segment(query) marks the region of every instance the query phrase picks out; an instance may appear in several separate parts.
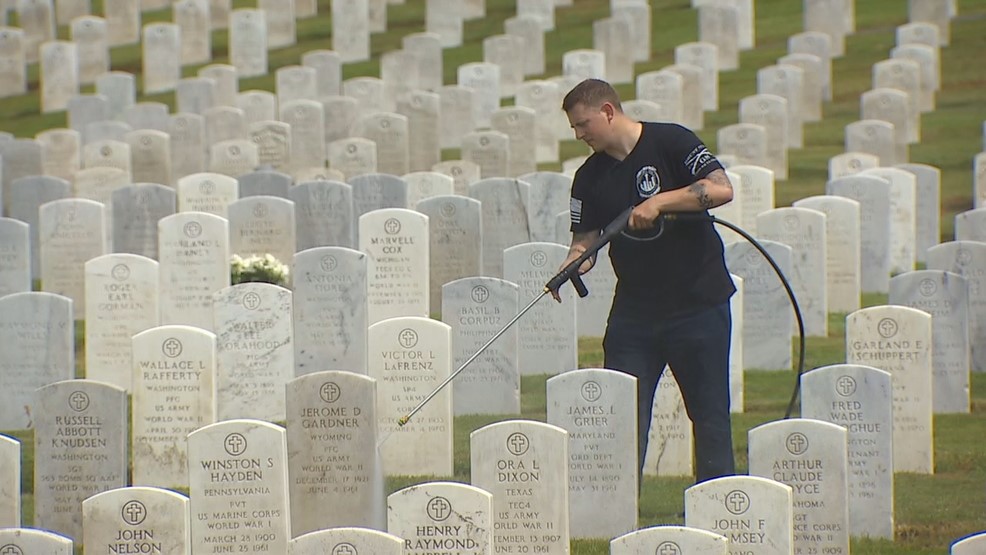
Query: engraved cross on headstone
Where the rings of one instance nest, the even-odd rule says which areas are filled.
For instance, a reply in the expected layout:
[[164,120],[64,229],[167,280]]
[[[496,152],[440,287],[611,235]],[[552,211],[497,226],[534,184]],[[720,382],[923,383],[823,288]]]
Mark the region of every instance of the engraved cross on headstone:
[[806,439],[801,434],[796,434],[791,436],[788,440],[790,446],[795,453],[802,453],[806,445]]
[[176,339],[172,338],[167,340],[163,346],[164,350],[167,355],[172,357],[179,353],[181,349],[181,343]]
[[451,507],[447,500],[443,498],[433,498],[428,505],[428,510],[429,514],[434,520],[441,521],[445,520],[450,515]]
[[727,501],[731,506],[734,512],[739,513],[744,511],[746,506],[747,502],[746,496],[741,493],[737,491],[732,493],[727,499]]
[[19,547],[12,545],[8,545],[3,548],[3,551],[0,551],[0,555],[23,555],[23,553]]
[[88,404],[88,400],[85,394],[77,391],[70,395],[69,402],[72,408],[78,411],[84,410]]
[[847,376],[843,376],[837,380],[836,386],[841,394],[845,396],[851,394],[854,388],[851,378]]
[[522,453],[526,448],[527,440],[523,436],[519,434],[514,434],[510,439],[510,446],[512,451],[516,454]]
[[226,444],[229,449],[231,453],[240,453],[243,446],[243,440],[241,436],[235,434],[230,436],[226,440]]
[[128,518],[128,522],[133,523],[140,521],[144,511],[144,509],[139,503],[135,502],[131,502],[124,507],[124,511]]
[[680,549],[674,544],[670,542],[667,542],[662,544],[659,548],[657,555],[681,555]]

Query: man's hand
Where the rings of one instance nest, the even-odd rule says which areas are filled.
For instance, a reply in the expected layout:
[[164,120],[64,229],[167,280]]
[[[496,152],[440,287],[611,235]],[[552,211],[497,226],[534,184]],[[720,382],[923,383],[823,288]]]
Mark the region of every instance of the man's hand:
[[[573,237],[571,246],[568,255],[559,268],[559,272],[579,258],[593,243],[599,236],[599,231],[595,230],[590,232],[578,233],[573,233]],[[590,270],[595,262],[595,254],[580,265],[578,271],[579,275],[584,274]],[[552,296],[557,302],[561,302],[560,296],[557,290],[550,290]]]
[[628,226],[630,230],[644,230],[653,228],[656,224],[657,219],[661,213],[656,197],[651,198],[637,205],[632,211],[629,217]]

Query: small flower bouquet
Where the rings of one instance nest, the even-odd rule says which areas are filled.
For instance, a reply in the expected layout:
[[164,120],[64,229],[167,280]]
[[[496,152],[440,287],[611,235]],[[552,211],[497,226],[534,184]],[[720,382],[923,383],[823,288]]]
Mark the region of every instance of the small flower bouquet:
[[235,254],[231,257],[231,284],[235,285],[240,283],[251,282],[264,282],[286,287],[289,280],[290,268],[270,254],[261,255],[252,255],[245,258]]

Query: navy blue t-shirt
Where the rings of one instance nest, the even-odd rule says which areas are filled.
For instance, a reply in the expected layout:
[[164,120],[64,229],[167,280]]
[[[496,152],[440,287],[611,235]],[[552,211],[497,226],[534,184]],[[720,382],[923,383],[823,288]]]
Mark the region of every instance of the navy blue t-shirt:
[[[644,122],[640,140],[622,162],[600,151],[592,154],[576,173],[572,187],[571,210],[571,231],[580,233],[602,229],[631,205],[635,205],[660,192],[685,187],[723,167],[693,132],[677,124]],[[611,243],[609,252],[618,281],[617,295],[630,295],[666,315],[684,313],[717,305],[725,301],[735,290],[724,263],[723,245],[711,221],[668,222],[662,236],[652,241],[642,243],[618,235]]]

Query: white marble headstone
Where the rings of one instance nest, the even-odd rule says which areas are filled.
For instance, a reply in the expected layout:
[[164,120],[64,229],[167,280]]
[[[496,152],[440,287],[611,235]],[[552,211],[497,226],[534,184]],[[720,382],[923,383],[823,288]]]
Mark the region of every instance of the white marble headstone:
[[528,204],[530,185],[524,181],[513,179],[494,178],[481,180],[469,186],[469,196],[479,201],[482,207],[483,235],[483,275],[494,277],[503,277],[503,252],[506,248],[530,241],[529,221],[526,208]]
[[158,225],[159,247],[160,296],[161,324],[187,324],[209,330],[213,330],[212,294],[230,284],[230,262],[228,221],[222,217],[200,212],[183,212],[160,220]]
[[18,528],[21,523],[21,442],[14,438],[0,434],[0,492],[3,500],[0,504],[0,528]]
[[827,300],[829,312],[846,313],[860,309],[861,296],[860,260],[860,204],[854,200],[833,195],[818,195],[797,200],[793,203],[794,207],[813,209],[824,213],[826,217],[825,235]]
[[39,230],[42,290],[66,296],[72,298],[75,317],[82,320],[85,316],[84,265],[88,260],[106,253],[105,209],[102,203],[84,199],[64,199],[46,203],[39,208]]
[[886,180],[870,176],[849,176],[829,181],[826,185],[826,194],[848,198],[859,203],[860,215],[860,244],[861,260],[860,275],[862,292],[884,293],[888,291],[890,270],[890,185]]
[[786,180],[788,175],[787,141],[789,121],[787,107],[787,102],[784,98],[770,94],[757,94],[740,99],[739,116],[740,123],[759,124],[767,130],[766,163],[768,168],[772,170],[778,180]]
[[408,119],[408,153],[409,163],[408,167],[411,172],[429,171],[433,165],[441,160],[441,134],[440,130],[441,110],[441,97],[436,93],[418,90],[408,93],[397,101],[397,111]]
[[80,83],[78,69],[78,48],[75,43],[64,41],[51,41],[41,44],[39,50],[40,61],[39,66],[40,96],[41,112],[46,113],[65,110],[71,97],[78,94],[80,90]]
[[331,3],[332,36],[331,49],[338,53],[342,62],[355,62],[369,59],[370,55],[369,0],[342,0]]
[[288,555],[323,555],[327,553],[338,555],[349,553],[357,554],[361,552],[379,555],[404,555],[404,540],[391,534],[365,528],[349,527],[342,527],[316,531],[291,539],[288,545]]
[[794,553],[793,512],[792,504],[793,494],[791,486],[769,479],[751,476],[728,476],[700,483],[685,490],[684,498],[685,510],[685,525],[702,529],[725,536],[729,541],[730,553],[752,552],[764,555],[778,555]]
[[289,266],[296,251],[296,242],[295,207],[292,201],[272,196],[252,196],[231,202],[228,207],[230,242],[230,253],[243,257],[272,255],[280,262]]
[[[730,272],[744,279],[744,311],[743,315],[744,335],[743,339],[744,369],[782,370],[791,368],[791,332],[794,320],[793,310],[781,282],[763,255],[751,245],[745,242],[731,243],[725,247],[725,259]],[[792,264],[792,250],[789,246],[771,241],[761,241],[764,247],[786,275],[790,273]]]
[[0,297],[14,293],[27,292],[32,291],[30,234],[29,227],[27,223],[11,218],[0,218]]
[[641,529],[613,539],[610,543],[610,555],[641,555],[664,554],[673,555],[686,553],[700,555],[729,555],[729,540],[724,536],[696,528],[691,528],[683,526],[661,525]]
[[680,388],[670,368],[664,367],[653,399],[650,426],[648,434],[648,442],[644,456],[643,474],[651,476],[694,476],[693,462],[694,440],[691,422],[686,412]]
[[429,482],[400,489],[387,497],[387,508],[388,532],[405,539],[406,553],[417,554],[440,552],[453,552],[464,555],[481,555],[494,553],[493,530],[493,499],[490,493],[474,486],[453,482]]
[[986,336],[986,298],[983,294],[984,288],[983,276],[986,268],[986,244],[973,241],[955,241],[944,243],[928,250],[928,268],[952,272],[964,276],[968,281],[970,305],[969,321],[970,331],[970,341],[972,348],[972,369],[976,372],[986,371],[986,348],[983,347]]
[[130,550],[139,553],[165,553],[177,555],[191,555],[191,549],[189,500],[185,495],[164,489],[145,487],[122,487],[92,496],[82,501],[82,512],[84,528],[82,543],[91,552],[106,552],[111,553]]
[[427,216],[407,209],[394,208],[374,210],[361,216],[359,220],[359,249],[366,253],[368,258],[367,282],[368,322],[372,324],[388,318],[400,316],[427,316],[429,312],[429,221]]
[[55,533],[31,528],[6,528],[0,530],[0,545],[14,549],[14,554],[39,552],[48,553],[52,555],[70,555],[74,553],[73,543],[71,539]]
[[268,46],[267,19],[266,12],[261,9],[253,9],[241,8],[232,11],[230,15],[229,32],[229,62],[235,67],[239,77],[253,77],[263,75],[268,72],[268,58],[267,54]]
[[880,166],[880,158],[872,154],[861,152],[845,152],[834,156],[829,159],[828,168],[828,179],[832,180],[857,174],[865,169],[876,168]]
[[174,90],[181,77],[181,29],[177,24],[167,23],[152,23],[144,26],[142,34],[142,49],[143,84],[142,91],[146,94],[159,93]]

